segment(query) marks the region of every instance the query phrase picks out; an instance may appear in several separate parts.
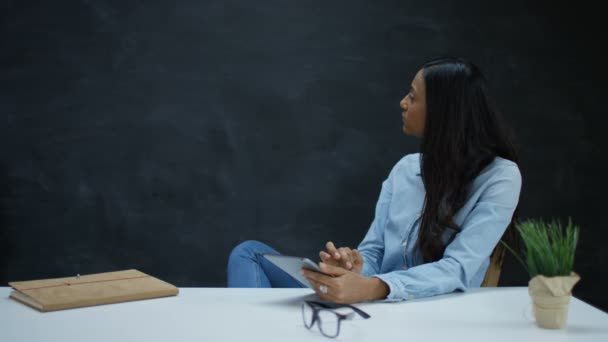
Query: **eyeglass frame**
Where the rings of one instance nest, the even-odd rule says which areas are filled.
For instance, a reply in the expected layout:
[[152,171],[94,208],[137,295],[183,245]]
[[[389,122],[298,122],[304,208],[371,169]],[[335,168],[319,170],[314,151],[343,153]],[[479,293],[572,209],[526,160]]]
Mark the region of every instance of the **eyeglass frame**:
[[[324,332],[321,324],[317,324],[319,330],[323,336],[330,338],[336,338],[339,334],[342,320],[352,320],[355,316],[357,314],[366,320],[371,317],[369,314],[354,306],[349,304],[342,304],[312,301],[304,301],[301,306],[304,325],[309,330],[319,321],[320,323],[319,311],[326,310],[336,315],[337,319],[337,328],[335,336],[329,335]],[[312,319],[310,325],[307,325],[307,320],[305,316],[305,306],[308,305],[313,310],[312,315]],[[354,311],[347,314],[342,314],[331,310],[344,307],[352,309]]]

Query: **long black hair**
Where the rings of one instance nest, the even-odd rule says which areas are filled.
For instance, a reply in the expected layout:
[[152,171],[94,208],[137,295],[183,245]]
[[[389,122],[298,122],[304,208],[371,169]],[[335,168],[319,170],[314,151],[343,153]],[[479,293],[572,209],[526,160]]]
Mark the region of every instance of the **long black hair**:
[[[426,193],[418,241],[418,247],[425,261],[436,261],[442,258],[446,247],[441,239],[447,227],[458,233],[461,229],[452,218],[465,203],[472,182],[480,172],[498,156],[518,163],[517,151],[510,133],[504,124],[487,90],[486,80],[479,68],[472,63],[460,58],[447,58],[428,62],[422,68],[425,83],[427,111],[424,130],[421,142],[421,174]],[[514,230],[511,223],[505,234],[509,240],[515,239]]]

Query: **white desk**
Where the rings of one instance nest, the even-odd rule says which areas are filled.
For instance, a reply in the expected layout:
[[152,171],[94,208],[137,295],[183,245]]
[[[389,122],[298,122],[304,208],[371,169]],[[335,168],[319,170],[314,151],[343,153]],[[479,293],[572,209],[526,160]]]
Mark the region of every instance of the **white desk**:
[[[307,289],[236,289],[214,288],[181,288],[178,297],[163,298],[44,313],[40,313],[8,298],[10,288],[0,287],[0,342],[27,341],[56,341],[60,342],[83,341],[90,342],[135,341],[194,341],[199,342],[222,341],[331,341],[320,334],[316,325],[308,331],[302,324],[300,305],[302,300],[315,298],[314,292]],[[338,341],[460,341],[507,342],[542,341],[608,341],[608,314],[601,311],[575,298],[570,303],[568,328],[561,330],[545,330],[537,327],[530,317],[530,301],[526,287],[484,288],[460,293],[396,303],[368,303],[356,305],[373,316],[367,320],[358,317],[351,321],[344,321]]]

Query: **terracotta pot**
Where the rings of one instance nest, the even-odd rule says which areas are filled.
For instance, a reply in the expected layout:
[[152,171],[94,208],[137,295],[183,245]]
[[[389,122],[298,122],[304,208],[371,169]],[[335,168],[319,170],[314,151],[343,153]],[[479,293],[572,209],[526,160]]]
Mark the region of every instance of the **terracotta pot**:
[[537,275],[529,281],[528,291],[533,301],[533,312],[536,322],[539,327],[551,329],[560,329],[566,326],[568,313],[568,307],[571,295],[571,291],[574,286],[580,279],[578,274],[573,272],[568,276],[546,277],[541,275]]

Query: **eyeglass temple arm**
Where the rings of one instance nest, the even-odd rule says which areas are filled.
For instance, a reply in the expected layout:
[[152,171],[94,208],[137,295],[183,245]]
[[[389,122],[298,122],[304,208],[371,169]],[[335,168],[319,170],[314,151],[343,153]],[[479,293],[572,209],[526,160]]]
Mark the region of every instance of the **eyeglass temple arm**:
[[346,307],[350,308],[355,312],[365,319],[367,319],[371,317],[369,314],[358,308],[352,305],[348,304],[328,303],[319,302],[315,301],[308,301],[311,303],[327,308],[337,308]]
[[351,308],[355,312],[365,319],[367,319],[371,317],[369,314],[362,310],[352,305],[348,304],[344,304],[344,306]]
[[353,311],[349,313],[344,316],[344,319],[348,320],[352,320],[356,315],[357,313],[354,311]]

